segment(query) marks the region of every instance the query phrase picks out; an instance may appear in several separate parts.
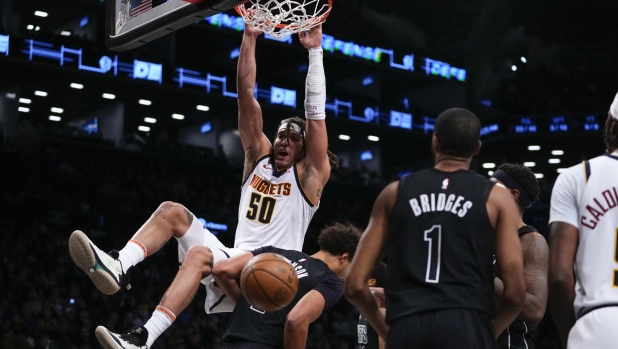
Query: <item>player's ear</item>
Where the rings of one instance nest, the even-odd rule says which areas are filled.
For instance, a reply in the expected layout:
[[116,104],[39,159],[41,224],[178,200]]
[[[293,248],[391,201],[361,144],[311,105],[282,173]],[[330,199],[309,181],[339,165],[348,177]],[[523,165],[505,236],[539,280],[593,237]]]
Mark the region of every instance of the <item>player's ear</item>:
[[473,155],[478,155],[478,153],[479,153],[482,146],[482,143],[479,139],[477,146],[477,147]]
[[436,154],[440,152],[440,146],[439,142],[437,138],[434,133],[433,137],[432,135],[432,140],[431,145],[432,143],[432,148]]
[[515,189],[511,189],[509,190],[511,195],[515,201],[517,203],[519,199],[520,195],[520,194],[519,190]]
[[341,264],[342,264],[346,262],[347,261],[349,261],[349,253],[347,252],[343,253],[339,258],[340,265]]
[[375,287],[376,281],[376,279],[374,278],[370,278],[368,281],[368,286],[371,287]]

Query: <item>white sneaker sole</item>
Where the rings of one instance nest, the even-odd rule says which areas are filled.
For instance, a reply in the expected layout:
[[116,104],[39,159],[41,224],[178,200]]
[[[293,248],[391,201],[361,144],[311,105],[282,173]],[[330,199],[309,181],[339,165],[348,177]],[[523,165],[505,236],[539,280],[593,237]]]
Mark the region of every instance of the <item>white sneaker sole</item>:
[[95,331],[95,335],[98,341],[104,349],[114,349],[123,348],[122,346],[118,344],[114,338],[105,327],[101,326],[98,326]]
[[111,295],[116,293],[119,291],[120,287],[114,278],[106,271],[97,266],[96,258],[93,250],[91,246],[91,242],[88,238],[82,231],[76,230],[71,235],[69,241],[69,251],[72,259],[77,266],[79,268],[87,274],[99,291],[106,295]]

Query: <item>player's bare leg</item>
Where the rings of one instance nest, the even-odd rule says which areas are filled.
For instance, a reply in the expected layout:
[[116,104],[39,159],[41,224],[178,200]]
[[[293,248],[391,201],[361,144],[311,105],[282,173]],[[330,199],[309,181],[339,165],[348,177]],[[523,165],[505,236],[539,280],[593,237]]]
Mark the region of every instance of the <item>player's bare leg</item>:
[[113,251],[108,254],[102,251],[81,231],[74,231],[69,240],[69,250],[72,258],[76,265],[86,273],[101,292],[107,295],[114,294],[122,287],[130,288],[126,274],[130,268],[143,261],[146,257],[155,253],[163,247],[173,236],[180,240],[186,239],[185,234],[191,230],[193,234],[193,240],[198,240],[203,232],[203,228],[192,213],[180,204],[172,202],[163,202],[148,220],[136,233],[123,249],[119,251]]
[[138,326],[125,334],[117,334],[100,325],[95,332],[100,343],[106,348],[114,349],[119,348],[150,348],[156,339],[175,322],[176,315],[183,311],[190,303],[196,295],[201,280],[211,274],[214,260],[210,248],[202,246],[193,246],[188,250],[187,255],[178,273],[149,320],[144,326]]

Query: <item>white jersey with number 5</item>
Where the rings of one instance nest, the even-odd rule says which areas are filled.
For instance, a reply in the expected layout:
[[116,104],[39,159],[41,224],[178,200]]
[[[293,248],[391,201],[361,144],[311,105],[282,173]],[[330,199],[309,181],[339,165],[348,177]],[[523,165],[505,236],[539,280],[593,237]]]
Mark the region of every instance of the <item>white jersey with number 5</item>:
[[579,229],[579,242],[575,260],[576,294],[574,303],[575,313],[578,318],[592,308],[610,304],[618,304],[618,154],[614,153],[597,157],[568,169],[559,176],[554,186],[551,199],[550,222],[565,222]]
[[234,247],[245,250],[250,250],[264,246],[270,245],[283,249],[301,251],[308,226],[319,204],[315,205],[307,198],[300,183],[296,166],[278,171],[274,164],[270,164],[270,154],[259,159],[254,169],[245,180],[241,188],[241,198],[239,208],[239,214]]

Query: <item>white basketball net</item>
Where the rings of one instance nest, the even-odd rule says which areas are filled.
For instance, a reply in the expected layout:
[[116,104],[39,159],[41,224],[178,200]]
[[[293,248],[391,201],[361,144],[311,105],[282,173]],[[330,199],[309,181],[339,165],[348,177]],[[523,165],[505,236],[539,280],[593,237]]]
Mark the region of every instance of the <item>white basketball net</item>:
[[267,34],[281,40],[284,36],[313,28],[323,22],[326,18],[331,10],[330,1],[322,0],[249,0],[247,3],[239,5],[236,8],[245,21],[256,29],[263,31]]

